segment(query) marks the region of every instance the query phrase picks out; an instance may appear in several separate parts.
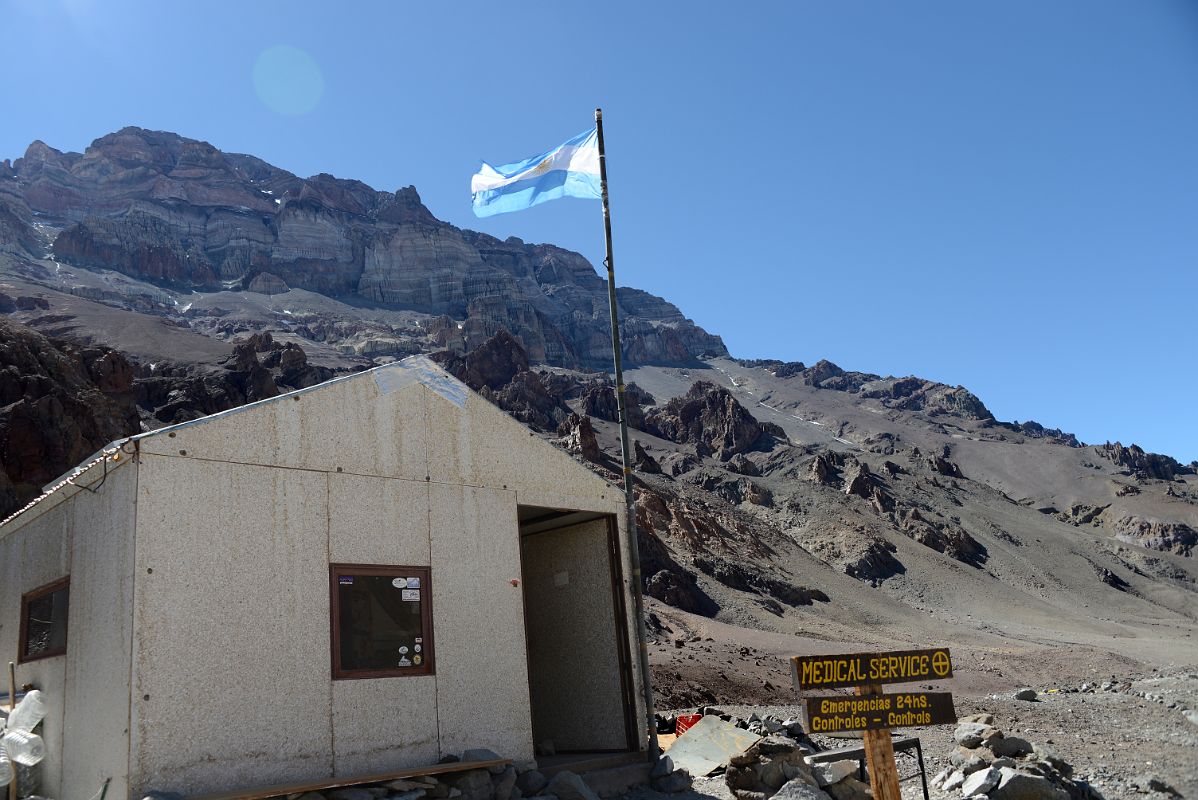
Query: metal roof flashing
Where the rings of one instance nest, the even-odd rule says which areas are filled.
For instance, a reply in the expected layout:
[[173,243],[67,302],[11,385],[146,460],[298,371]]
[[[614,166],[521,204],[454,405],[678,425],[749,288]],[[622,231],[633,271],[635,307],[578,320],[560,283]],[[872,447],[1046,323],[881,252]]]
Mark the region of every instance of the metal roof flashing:
[[[90,484],[105,479],[108,473],[120,468],[132,460],[128,452],[122,450],[123,446],[132,440],[130,436],[112,442],[86,459],[80,464],[50,483],[43,487],[42,493],[14,512],[0,522],[0,538],[4,537],[16,527],[9,525],[69,486],[74,486],[81,490],[90,490]],[[86,475],[93,468],[104,464],[104,475],[96,474]]]
[[10,523],[68,486],[83,487],[79,479],[93,467],[106,463],[121,465],[125,462],[111,457],[121,452],[123,445],[192,426],[204,424],[254,408],[318,390],[336,383],[360,379],[370,374],[383,395],[418,382],[460,408],[464,406],[469,390],[467,386],[424,355],[414,355],[403,359],[351,374],[340,376],[318,384],[243,405],[214,414],[148,431],[112,441],[77,465],[43,487],[42,493],[0,522],[0,538],[5,535]]

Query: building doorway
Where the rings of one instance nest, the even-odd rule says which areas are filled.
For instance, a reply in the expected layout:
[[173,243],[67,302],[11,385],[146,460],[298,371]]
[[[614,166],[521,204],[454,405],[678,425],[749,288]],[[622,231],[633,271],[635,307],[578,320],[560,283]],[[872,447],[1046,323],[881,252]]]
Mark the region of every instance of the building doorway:
[[519,515],[532,727],[538,752],[544,752],[547,742],[557,754],[626,752],[636,749],[634,693],[616,520],[612,515],[520,506]]

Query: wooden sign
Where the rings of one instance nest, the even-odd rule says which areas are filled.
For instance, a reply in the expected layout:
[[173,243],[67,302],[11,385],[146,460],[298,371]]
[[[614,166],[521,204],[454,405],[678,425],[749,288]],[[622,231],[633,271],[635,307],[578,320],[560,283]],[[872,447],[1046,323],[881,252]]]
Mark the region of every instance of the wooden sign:
[[867,763],[873,800],[901,800],[899,778],[889,728],[952,723],[956,721],[951,694],[922,692],[883,693],[882,684],[943,680],[953,676],[951,657],[947,648],[882,653],[867,653],[791,657],[792,677],[797,691],[854,687],[855,695],[807,697],[808,725],[810,732],[863,731],[862,741]]
[[825,689],[920,681],[934,681],[952,677],[952,665],[948,648],[937,649],[839,655],[799,656],[792,657],[792,675],[796,690]]
[[810,732],[823,733],[872,730],[929,725],[950,724],[957,722],[951,693],[902,692],[864,696],[837,695],[806,698],[807,718]]

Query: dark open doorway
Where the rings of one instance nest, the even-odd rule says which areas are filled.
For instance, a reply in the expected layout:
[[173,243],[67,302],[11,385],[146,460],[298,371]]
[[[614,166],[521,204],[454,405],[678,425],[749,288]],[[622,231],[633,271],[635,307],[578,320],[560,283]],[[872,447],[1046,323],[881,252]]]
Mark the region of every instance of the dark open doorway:
[[534,740],[540,750],[547,741],[557,753],[626,752],[635,749],[633,682],[616,522],[612,515],[523,506],[519,507],[524,606],[528,644],[528,667]]

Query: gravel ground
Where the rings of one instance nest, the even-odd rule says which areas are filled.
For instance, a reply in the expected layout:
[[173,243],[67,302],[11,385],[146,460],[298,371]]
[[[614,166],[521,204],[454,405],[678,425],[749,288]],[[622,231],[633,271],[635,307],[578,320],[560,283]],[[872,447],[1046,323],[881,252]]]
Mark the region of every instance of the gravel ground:
[[[996,728],[1050,747],[1073,766],[1075,776],[1088,781],[1109,800],[1162,800],[1179,796],[1198,798],[1198,722],[1186,718],[1185,710],[1198,710],[1198,667],[1172,668],[1140,674],[1107,677],[1098,681],[1092,692],[1079,692],[1080,685],[1038,685],[1039,697],[1033,702],[1014,700],[1013,693],[955,696],[958,717],[980,712],[994,714]],[[953,746],[953,726],[938,726],[895,733],[920,736],[929,779],[947,765]],[[664,795],[647,789],[628,794],[629,800],[698,800],[702,798],[733,800],[721,776],[696,779],[693,791],[679,795]],[[752,714],[802,718],[799,705],[720,705],[719,709],[745,719]],[[904,800],[923,798],[918,778],[903,783]],[[851,741],[816,736],[815,740],[823,747],[850,747]],[[958,800],[959,794],[929,789],[932,800]],[[915,761],[900,759],[900,775],[915,773]],[[1176,791],[1178,795],[1148,789],[1153,780]]]

